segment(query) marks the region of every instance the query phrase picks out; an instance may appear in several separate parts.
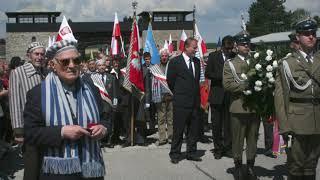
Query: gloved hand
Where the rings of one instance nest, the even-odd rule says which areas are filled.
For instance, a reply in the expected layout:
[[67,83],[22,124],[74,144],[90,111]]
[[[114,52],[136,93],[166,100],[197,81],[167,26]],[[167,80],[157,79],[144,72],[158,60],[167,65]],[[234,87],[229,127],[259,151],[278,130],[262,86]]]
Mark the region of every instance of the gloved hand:
[[117,106],[118,103],[118,99],[117,98],[113,98],[113,105],[116,106]]
[[145,104],[145,109],[150,108],[150,104],[148,103]]

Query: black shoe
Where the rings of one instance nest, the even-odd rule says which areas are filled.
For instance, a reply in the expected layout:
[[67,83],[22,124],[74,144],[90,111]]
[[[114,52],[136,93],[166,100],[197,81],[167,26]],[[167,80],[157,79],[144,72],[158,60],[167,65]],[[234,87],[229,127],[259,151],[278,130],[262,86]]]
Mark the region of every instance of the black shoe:
[[264,155],[271,158],[277,158],[277,156],[273,154],[272,150],[268,150],[264,152]]
[[247,160],[247,179],[250,180],[257,180],[257,177],[254,171],[254,160]]
[[248,167],[247,170],[247,176],[248,180],[257,180],[257,176],[256,175],[254,172],[253,168],[252,167]]
[[245,179],[242,171],[242,166],[238,167],[235,167],[234,173],[233,173],[235,180],[244,180]]
[[186,159],[191,161],[195,161],[199,162],[203,160],[199,157],[187,156]]
[[170,161],[172,164],[178,164],[179,162],[179,160],[174,158],[171,158]]
[[233,155],[232,150],[228,150],[224,152],[223,155],[224,156],[229,158],[233,158]]
[[222,152],[221,151],[217,151],[212,154],[214,154],[214,158],[217,159],[221,159],[222,157]]

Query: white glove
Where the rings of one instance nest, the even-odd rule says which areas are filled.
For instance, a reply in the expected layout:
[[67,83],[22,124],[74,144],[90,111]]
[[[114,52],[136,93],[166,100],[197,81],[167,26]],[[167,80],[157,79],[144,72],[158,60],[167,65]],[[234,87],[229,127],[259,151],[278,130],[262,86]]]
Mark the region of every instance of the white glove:
[[145,106],[145,108],[150,108],[150,104],[148,103],[146,103]]
[[113,100],[113,104],[115,107],[118,103],[118,102],[117,98],[114,98]]

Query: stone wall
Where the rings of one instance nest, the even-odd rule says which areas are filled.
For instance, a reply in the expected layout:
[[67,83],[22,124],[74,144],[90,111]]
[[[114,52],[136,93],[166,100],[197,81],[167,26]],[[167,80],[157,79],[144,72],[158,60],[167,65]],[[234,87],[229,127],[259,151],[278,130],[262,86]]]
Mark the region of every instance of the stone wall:
[[36,41],[43,43],[45,47],[47,47],[49,34],[51,36],[52,36],[56,34],[56,32],[7,32],[6,45],[6,61],[10,61],[13,56],[18,56],[23,59],[27,59],[26,55],[26,51],[28,47],[28,46],[31,42],[31,39],[33,36],[36,37]]

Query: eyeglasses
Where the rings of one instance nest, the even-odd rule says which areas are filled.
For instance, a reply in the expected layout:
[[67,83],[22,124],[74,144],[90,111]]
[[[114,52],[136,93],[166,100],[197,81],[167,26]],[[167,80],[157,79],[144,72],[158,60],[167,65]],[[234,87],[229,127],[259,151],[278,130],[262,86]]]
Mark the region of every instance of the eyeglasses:
[[75,58],[71,58],[61,59],[56,59],[59,64],[65,67],[69,65],[72,59],[74,65],[80,65],[81,63],[81,61],[79,57]]

